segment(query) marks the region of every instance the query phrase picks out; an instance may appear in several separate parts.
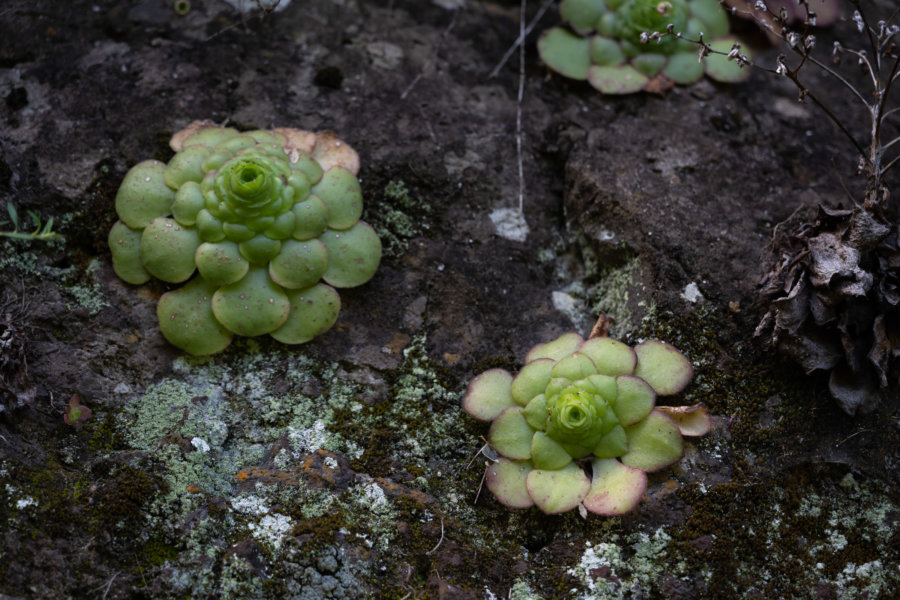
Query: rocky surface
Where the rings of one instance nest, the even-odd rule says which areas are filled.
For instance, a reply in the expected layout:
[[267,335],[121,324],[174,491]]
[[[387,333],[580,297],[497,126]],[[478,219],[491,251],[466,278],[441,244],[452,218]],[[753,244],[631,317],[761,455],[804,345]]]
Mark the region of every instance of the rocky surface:
[[[276,13],[213,0],[195,1],[186,16],[175,15],[171,2],[12,1],[0,10],[1,200],[54,219],[65,239],[47,242],[0,239],[0,595],[17,598],[637,598],[890,597],[900,566],[897,402],[889,398],[870,415],[850,419],[829,399],[827,383],[753,343],[760,259],[775,227],[799,208],[847,203],[841,183],[856,191],[850,146],[786,83],[755,72],[749,83],[730,87],[705,82],[661,96],[602,97],[583,84],[548,75],[528,43],[522,113],[525,229],[502,226],[497,210],[518,208],[517,59],[488,76],[518,34],[518,3],[494,1],[321,0],[289,3]],[[214,358],[187,359],[164,341],[156,326],[155,305],[165,285],[128,286],[113,274],[106,246],[116,188],[130,165],[147,158],[168,159],[168,136],[197,118],[244,128],[282,126],[335,131],[359,151],[367,221],[376,225],[388,252],[372,282],[341,294],[344,305],[335,329],[305,346],[287,347],[270,340],[242,340]],[[715,431],[691,445],[678,466],[655,475],[638,510],[619,519],[509,511],[480,490],[484,428],[461,413],[459,396],[472,376],[494,365],[516,370],[530,347],[573,328],[586,334],[600,309],[615,319],[611,334],[630,342],[656,336],[682,349],[695,364],[696,380],[674,403],[705,402],[716,417]],[[80,429],[65,424],[62,409],[75,394],[93,413]],[[846,115],[854,114],[836,86],[811,74]]]

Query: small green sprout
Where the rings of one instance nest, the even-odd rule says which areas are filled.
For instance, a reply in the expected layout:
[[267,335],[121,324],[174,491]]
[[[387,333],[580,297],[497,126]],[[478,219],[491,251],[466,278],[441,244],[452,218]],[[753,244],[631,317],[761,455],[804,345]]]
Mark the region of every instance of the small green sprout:
[[0,237],[7,237],[15,239],[38,240],[44,241],[61,237],[58,233],[52,231],[53,221],[51,216],[43,226],[37,212],[31,211],[27,212],[35,227],[34,231],[26,232],[19,230],[20,225],[17,211],[11,202],[7,202],[7,209],[9,216],[9,221],[4,221],[0,222],[0,227],[10,222],[13,227],[13,231],[0,231]]
[[82,423],[89,419],[93,413],[87,406],[81,405],[79,396],[76,394],[71,397],[69,402],[64,409],[63,419],[66,424],[71,426],[78,430],[82,429]]
[[705,406],[677,407],[656,406],[657,396],[679,393],[690,381],[694,371],[688,359],[669,344],[655,340],[645,341],[633,348],[600,334],[587,340],[573,331],[553,341],[535,346],[527,355],[525,365],[515,376],[502,369],[491,369],[474,378],[462,400],[463,409],[476,419],[492,422],[487,441],[501,457],[487,466],[485,480],[488,488],[502,504],[515,508],[537,507],[548,515],[562,513],[575,508],[603,515],[621,515],[636,507],[647,486],[646,472],[661,470],[679,460],[683,454],[682,435],[699,436],[709,432],[710,422]]

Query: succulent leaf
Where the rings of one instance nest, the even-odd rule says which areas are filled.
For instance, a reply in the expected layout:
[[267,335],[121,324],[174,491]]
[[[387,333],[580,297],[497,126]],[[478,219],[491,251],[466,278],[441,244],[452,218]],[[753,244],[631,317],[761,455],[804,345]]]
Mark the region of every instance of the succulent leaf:
[[684,389],[693,377],[693,368],[689,360],[675,348],[670,345],[658,340],[650,340],[638,344],[634,349],[639,361],[633,374],[651,385],[658,395],[671,395],[679,392]]
[[134,284],[142,284],[148,281],[151,276],[143,264],[140,247],[142,232],[130,228],[121,221],[117,221],[111,229],[108,238],[108,243],[112,256],[113,268],[117,275],[126,282]]
[[511,393],[514,401],[519,405],[525,407],[536,396],[543,393],[551,379],[551,372],[556,363],[551,359],[539,359],[525,365],[514,378],[511,385]]
[[541,58],[548,67],[566,77],[577,80],[586,80],[591,63],[591,56],[590,41],[586,39],[575,35],[561,28],[552,28],[542,34],[537,43]]
[[576,507],[587,495],[590,490],[591,483],[581,467],[572,462],[562,469],[554,470],[535,469],[528,473],[526,480],[526,485],[529,495],[537,506],[546,514],[557,514],[566,512]]
[[531,349],[526,356],[525,362],[526,364],[542,358],[549,358],[555,361],[559,360],[574,353],[584,342],[584,338],[576,332],[569,332],[550,342],[542,343],[538,344]]
[[533,434],[531,445],[531,458],[534,465],[537,469],[552,470],[560,469],[572,461],[572,458],[566,450],[558,443],[541,431],[538,431]]
[[209,149],[200,145],[196,145],[176,154],[164,169],[164,180],[167,186],[173,190],[177,190],[188,181],[199,183],[203,178],[205,173],[202,167],[203,163],[210,155]]
[[625,514],[637,506],[647,486],[647,477],[644,471],[637,468],[627,466],[614,459],[595,459],[592,463],[592,484],[589,492],[582,502],[588,511],[607,516],[616,516]]
[[502,369],[491,369],[480,374],[471,381],[462,400],[462,407],[470,416],[483,421],[492,421],[504,410],[515,404],[510,391],[513,378],[510,373]]
[[297,344],[309,341],[330,329],[337,320],[341,304],[339,295],[333,288],[323,283],[319,283],[311,287],[300,290],[286,289],[286,294],[290,303],[290,312],[286,322],[270,334],[274,339],[286,344]]
[[591,37],[590,51],[591,63],[602,66],[616,66],[622,64],[625,60],[625,56],[621,48],[617,42],[609,38],[599,35]]
[[503,458],[487,466],[485,482],[488,488],[501,503],[512,508],[528,508],[534,505],[526,486],[526,478],[533,468],[529,461],[513,461]]
[[576,353],[559,360],[551,371],[552,378],[566,378],[572,380],[580,380],[597,373],[597,369],[593,361],[586,355],[580,353]]
[[269,273],[272,280],[285,288],[292,289],[302,289],[307,288],[317,283],[325,272],[328,264],[328,253],[324,244],[320,241],[315,239],[304,242],[300,242],[291,239],[283,242],[280,252],[269,262]]
[[502,411],[493,421],[488,434],[488,439],[496,451],[508,458],[515,460],[526,460],[531,458],[531,443],[535,432],[528,424],[522,413],[522,407],[512,406]]
[[328,266],[321,279],[333,286],[343,288],[355,287],[361,285],[371,279],[380,261],[382,249],[380,240],[374,230],[366,223],[360,221],[347,231],[326,230],[320,237],[328,252]]
[[656,53],[642,53],[634,57],[631,61],[632,66],[644,75],[651,78],[659,74],[668,61],[668,56]]
[[647,417],[655,405],[657,395],[653,388],[644,380],[636,376],[624,375],[616,378],[616,386],[617,390],[615,410],[622,424],[628,426],[636,423]]
[[312,188],[311,193],[320,198],[328,208],[328,228],[336,230],[344,230],[353,226],[359,219],[362,213],[362,195],[359,183],[355,176],[344,168],[336,167],[324,173],[322,179]]
[[663,70],[663,74],[676,83],[682,85],[689,85],[697,82],[704,76],[704,65],[698,61],[696,52],[689,51],[685,52],[676,53],[669,57],[669,61]]
[[141,230],[147,226],[153,219],[169,215],[176,193],[165,184],[164,172],[167,165],[159,161],[148,160],[137,164],[127,173],[117,193],[115,201],[115,207],[121,221],[133,229]]
[[232,339],[232,332],[223,327],[213,314],[211,305],[213,295],[218,287],[198,277],[193,279],[181,288],[163,294],[157,306],[157,313],[161,330],[167,340],[175,346],[193,355],[205,355],[219,352],[229,345]]
[[559,7],[560,15],[564,21],[568,22],[576,31],[583,34],[588,33],[593,30],[596,23],[607,10],[603,0],[561,0]]
[[632,348],[622,342],[605,337],[597,337],[587,340],[577,351],[591,358],[600,374],[614,376],[632,374],[637,363],[637,357]]
[[197,248],[194,259],[200,274],[207,282],[219,286],[235,283],[244,277],[249,270],[250,265],[240,254],[238,247],[235,243],[226,240],[216,243],[205,242]]
[[267,271],[264,267],[252,266],[244,278],[235,283],[220,287],[212,297],[212,310],[217,320],[231,332],[246,336],[256,336],[272,332],[286,321],[290,312],[290,302],[284,291],[269,278]]
[[624,429],[621,425],[615,425],[601,440],[592,450],[593,455],[598,458],[615,458],[624,455],[628,449],[628,443],[627,436]]
[[615,95],[630,94],[644,89],[649,81],[646,75],[629,65],[623,65],[611,67],[598,66],[594,65],[589,68],[587,77],[588,81],[593,87],[606,94]]
[[328,217],[328,209],[324,202],[319,198],[315,196],[311,196],[305,201],[295,204],[292,209],[295,216],[295,228],[292,234],[295,239],[303,241],[315,238],[322,234],[327,227]]
[[159,217],[149,223],[143,231],[141,238],[141,257],[146,270],[155,277],[170,283],[179,283],[188,280],[195,271],[194,255],[200,243],[196,230],[179,225],[174,219]]
[[205,200],[199,183],[192,181],[188,181],[181,185],[175,195],[174,201],[171,207],[173,217],[183,226],[191,226],[196,223],[198,212],[204,208],[205,204]]
[[688,0],[688,5],[690,12],[693,16],[702,22],[703,26],[702,30],[706,38],[717,38],[728,35],[729,31],[729,26],[727,14],[722,8],[718,0]]
[[546,429],[548,416],[546,406],[546,395],[542,393],[534,397],[523,410],[523,415],[528,423],[533,429],[543,431]]
[[678,427],[668,416],[653,410],[648,417],[639,423],[625,428],[628,444],[628,452],[619,459],[626,465],[637,468],[647,472],[657,471],[678,461],[683,456],[683,442]]

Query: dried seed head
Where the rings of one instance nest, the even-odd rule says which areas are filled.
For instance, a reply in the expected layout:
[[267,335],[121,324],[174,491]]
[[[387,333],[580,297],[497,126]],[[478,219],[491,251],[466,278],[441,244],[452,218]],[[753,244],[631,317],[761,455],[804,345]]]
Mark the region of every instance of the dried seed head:
[[784,63],[785,59],[784,55],[779,55],[776,60],[776,74],[786,76],[788,72],[785,62]]
[[865,25],[864,21],[859,11],[855,10],[852,16],[852,21],[856,24],[857,28],[860,33],[864,31]]

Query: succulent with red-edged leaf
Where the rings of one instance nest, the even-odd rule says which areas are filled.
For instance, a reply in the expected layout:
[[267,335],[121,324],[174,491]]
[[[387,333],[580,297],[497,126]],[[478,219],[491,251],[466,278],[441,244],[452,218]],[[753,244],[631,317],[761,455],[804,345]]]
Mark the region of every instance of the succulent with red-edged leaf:
[[604,515],[621,515],[636,507],[647,486],[646,472],[661,470],[679,460],[683,454],[682,435],[704,435],[711,426],[705,407],[656,407],[657,396],[676,394],[686,387],[694,374],[689,360],[669,344],[654,339],[632,347],[608,337],[594,337],[587,340],[573,332],[534,347],[527,355],[525,365],[515,376],[503,369],[490,369],[472,380],[462,402],[464,410],[476,419],[491,422],[488,441],[501,457],[487,468],[486,485],[500,502],[515,509],[536,506],[547,514],[562,513],[582,505],[589,511]]

